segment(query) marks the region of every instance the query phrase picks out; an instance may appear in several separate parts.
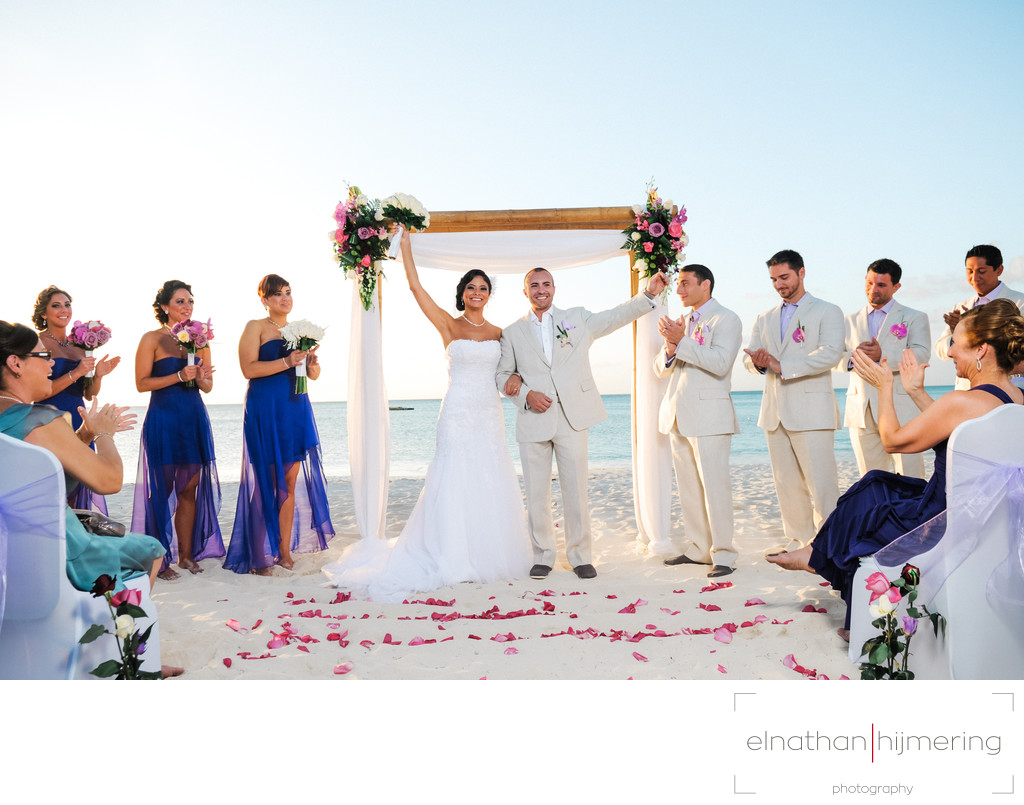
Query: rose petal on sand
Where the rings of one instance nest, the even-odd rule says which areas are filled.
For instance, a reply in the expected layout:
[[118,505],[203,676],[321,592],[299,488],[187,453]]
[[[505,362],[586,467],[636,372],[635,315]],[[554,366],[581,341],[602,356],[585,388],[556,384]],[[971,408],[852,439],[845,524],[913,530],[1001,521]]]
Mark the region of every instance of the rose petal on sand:
[[714,639],[719,642],[726,644],[731,643],[733,638],[732,633],[727,627],[723,626],[714,630]]
[[827,614],[827,610],[824,608],[815,608],[812,604],[808,604],[800,611],[805,612],[810,612],[814,613]]
[[231,619],[226,622],[226,624],[228,627],[237,632],[243,633],[247,633],[247,631],[236,619]]
[[287,639],[282,636],[274,636],[267,644],[267,648],[274,649],[282,647],[287,645]]
[[225,667],[230,668],[232,664],[232,660],[226,657],[222,660]]
[[700,603],[698,607],[707,611],[721,611],[721,607],[714,604],[710,604]]
[[743,605],[746,606],[766,605],[766,602],[759,598],[752,598],[747,600]]
[[354,666],[353,662],[346,662],[336,666],[332,672],[336,675],[344,675],[348,673],[353,670]]
[[718,664],[717,668],[719,672],[723,674],[727,673],[727,670],[720,664]]
[[368,639],[367,639],[360,642],[360,645],[365,648],[368,648],[376,644],[372,641]]
[[300,645],[296,646],[297,649],[306,653],[309,653],[309,650],[307,646],[303,645]]
[[519,653],[517,648],[513,647],[508,647],[503,651],[507,655],[515,655]]
[[410,646],[417,646],[424,645],[425,641],[420,637],[417,636],[411,639],[408,644]]
[[643,662],[648,662],[648,658],[641,654],[637,652],[633,652],[633,657],[637,660]]
[[383,640],[383,644],[394,645],[401,645],[401,641],[393,641],[391,633],[386,633],[386,634]]
[[713,583],[701,589],[701,593],[723,589],[729,588],[733,586],[732,582],[713,582]]

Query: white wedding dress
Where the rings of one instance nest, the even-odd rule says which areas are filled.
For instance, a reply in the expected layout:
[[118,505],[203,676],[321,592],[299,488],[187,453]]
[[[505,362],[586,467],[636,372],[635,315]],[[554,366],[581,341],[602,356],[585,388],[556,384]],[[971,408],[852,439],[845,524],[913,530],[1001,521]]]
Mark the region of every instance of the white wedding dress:
[[530,567],[531,555],[521,492],[505,439],[505,428],[500,398],[495,387],[495,372],[500,355],[499,341],[452,340],[446,350],[449,369],[449,385],[439,413],[435,455],[429,467],[421,494],[398,540],[363,539],[347,550],[340,560],[322,569],[334,586],[350,590],[365,590],[372,601],[398,603],[410,595],[464,582],[488,582],[525,577]]

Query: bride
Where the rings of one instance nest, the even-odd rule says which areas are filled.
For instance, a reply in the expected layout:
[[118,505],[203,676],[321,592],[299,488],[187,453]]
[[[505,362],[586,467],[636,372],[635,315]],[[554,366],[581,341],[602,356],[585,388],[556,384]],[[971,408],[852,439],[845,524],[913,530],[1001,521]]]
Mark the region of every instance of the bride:
[[409,234],[403,230],[401,238],[402,259],[411,291],[424,314],[441,335],[449,365],[449,385],[439,414],[435,455],[429,467],[422,492],[403,531],[394,543],[365,538],[350,548],[340,561],[323,569],[335,587],[366,590],[373,601],[399,603],[411,593],[428,591],[463,582],[483,582],[526,577],[531,561],[521,492],[505,439],[504,418],[494,379],[500,352],[501,329],[484,320],[484,308],[490,298],[491,280],[477,268],[466,273],[457,286],[455,307],[464,313],[456,318],[437,305],[422,286],[414,264]]

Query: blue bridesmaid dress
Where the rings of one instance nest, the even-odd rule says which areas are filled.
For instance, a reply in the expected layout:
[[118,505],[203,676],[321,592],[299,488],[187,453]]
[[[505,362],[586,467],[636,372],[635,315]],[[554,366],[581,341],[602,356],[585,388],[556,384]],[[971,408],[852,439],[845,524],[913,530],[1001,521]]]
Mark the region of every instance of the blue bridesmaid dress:
[[[195,561],[224,555],[224,545],[218,521],[221,499],[210,419],[198,388],[187,388],[182,382],[153,391],[142,428],[138,473],[133,504],[132,530],[152,535],[161,542],[167,553],[162,570],[178,560],[177,536],[173,520],[178,495],[198,473],[199,479],[196,491],[196,511],[192,537],[193,557]],[[154,361],[152,369],[153,378],[174,375],[187,365],[185,357],[166,357]]]
[[[64,389],[39,403],[52,406],[71,415],[72,428],[77,431],[83,422],[78,410],[80,406],[85,406],[84,395],[85,378],[81,377]],[[73,509],[91,509],[107,515],[105,497],[94,492],[84,484],[78,484],[74,491],[69,494],[69,503]],[[81,364],[79,360],[54,356],[51,377],[52,381],[71,372]]]
[[[295,483],[295,504],[290,547],[292,553],[309,553],[323,550],[334,533],[330,518],[319,438],[310,402],[306,394],[294,394],[295,372],[291,369],[264,377],[250,379],[244,405],[244,440],[241,478],[235,516],[224,567],[238,573],[267,568],[278,562],[280,551],[279,509],[287,497],[286,473],[296,463],[302,464]],[[283,340],[275,339],[259,346],[259,361],[276,361],[290,353]]]

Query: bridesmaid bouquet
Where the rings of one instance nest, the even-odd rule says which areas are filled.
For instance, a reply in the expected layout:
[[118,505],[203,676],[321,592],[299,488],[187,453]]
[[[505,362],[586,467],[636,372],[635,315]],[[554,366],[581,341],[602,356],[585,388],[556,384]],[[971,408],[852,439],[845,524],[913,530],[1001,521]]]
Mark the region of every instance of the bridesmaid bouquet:
[[638,254],[633,267],[647,279],[662,270],[673,276],[678,272],[678,262],[686,258],[682,251],[690,241],[681,227],[687,220],[686,209],[682,206],[674,216],[672,200],[660,198],[656,187],[648,183],[648,196],[645,204],[632,206],[635,221],[622,232],[628,238],[621,248]]
[[[196,364],[196,352],[207,347],[214,337],[210,319],[205,323],[189,319],[171,326],[171,335],[187,349],[187,365],[191,366]],[[190,380],[185,383],[186,388],[194,388],[198,385],[194,380]]]
[[[107,343],[111,337],[111,329],[99,321],[91,321],[83,322],[76,319],[67,338],[68,342],[83,349],[86,357],[92,357],[93,351]],[[90,371],[86,376],[86,383],[90,383],[96,372]]]
[[[325,332],[325,328],[320,327],[306,320],[301,320],[284,325],[280,330],[280,334],[286,345],[290,348],[305,351],[313,347],[323,339]],[[307,393],[306,364],[304,362],[295,367],[296,379],[294,391],[297,395]]]
[[336,206],[334,217],[337,227],[329,235],[332,242],[336,261],[341,265],[347,277],[357,277],[360,296],[365,311],[372,308],[378,277],[383,275],[381,262],[387,257],[395,257],[388,251],[393,246],[388,227],[395,225],[414,231],[429,227],[429,213],[418,200],[408,194],[396,193],[382,201],[366,197],[357,186],[350,186],[347,199]]

